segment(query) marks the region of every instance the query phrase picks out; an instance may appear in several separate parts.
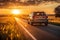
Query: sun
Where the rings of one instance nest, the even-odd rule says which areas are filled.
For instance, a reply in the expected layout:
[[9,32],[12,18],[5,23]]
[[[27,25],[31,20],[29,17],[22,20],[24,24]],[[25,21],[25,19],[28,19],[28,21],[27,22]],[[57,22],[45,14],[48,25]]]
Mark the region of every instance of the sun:
[[20,14],[21,12],[21,10],[15,9],[13,9],[12,12],[14,14]]

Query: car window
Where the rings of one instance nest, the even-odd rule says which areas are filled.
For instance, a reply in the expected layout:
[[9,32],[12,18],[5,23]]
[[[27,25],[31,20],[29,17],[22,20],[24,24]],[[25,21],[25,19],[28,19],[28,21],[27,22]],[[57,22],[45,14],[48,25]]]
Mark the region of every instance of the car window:
[[35,12],[34,15],[42,15],[40,16],[47,15],[43,12]]
[[43,11],[42,13],[40,13],[41,16],[46,15]]

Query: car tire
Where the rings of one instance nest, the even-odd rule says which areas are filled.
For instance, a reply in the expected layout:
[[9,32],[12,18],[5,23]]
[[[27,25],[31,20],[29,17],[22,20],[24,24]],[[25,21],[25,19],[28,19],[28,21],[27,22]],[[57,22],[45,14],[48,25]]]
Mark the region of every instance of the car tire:
[[45,23],[45,26],[48,26],[48,23]]
[[30,24],[29,21],[28,24]]
[[33,25],[33,22],[30,22],[30,25]]

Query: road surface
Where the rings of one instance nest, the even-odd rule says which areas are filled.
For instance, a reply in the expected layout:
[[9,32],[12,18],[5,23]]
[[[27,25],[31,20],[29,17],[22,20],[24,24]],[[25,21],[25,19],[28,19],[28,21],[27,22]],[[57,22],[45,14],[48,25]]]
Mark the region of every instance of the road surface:
[[27,40],[60,40],[59,37],[60,39],[60,27],[50,24],[47,26],[33,26],[29,24],[23,19],[22,19],[15,17],[15,19],[17,23],[19,26],[18,26],[21,31],[23,32],[26,37]]

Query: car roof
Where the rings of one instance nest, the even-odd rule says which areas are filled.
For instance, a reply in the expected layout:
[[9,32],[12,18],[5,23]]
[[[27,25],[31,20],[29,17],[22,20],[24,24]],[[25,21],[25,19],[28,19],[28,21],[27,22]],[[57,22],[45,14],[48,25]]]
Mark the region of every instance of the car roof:
[[42,11],[43,12],[32,12],[35,13],[46,13]]

